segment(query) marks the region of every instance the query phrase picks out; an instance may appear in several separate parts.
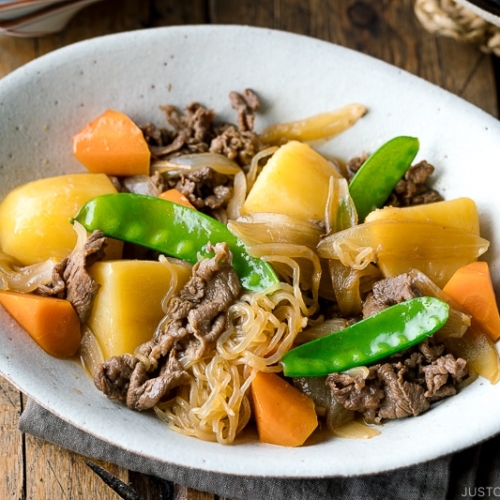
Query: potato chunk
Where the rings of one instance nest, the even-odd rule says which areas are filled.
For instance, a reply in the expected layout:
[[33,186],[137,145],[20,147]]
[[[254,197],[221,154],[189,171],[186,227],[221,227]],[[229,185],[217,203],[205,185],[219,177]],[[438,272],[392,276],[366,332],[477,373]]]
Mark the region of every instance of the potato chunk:
[[151,339],[159,322],[163,319],[162,301],[171,285],[172,275],[177,278],[176,291],[188,281],[190,274],[190,268],[184,265],[167,262],[130,260],[96,262],[90,270],[90,274],[101,286],[96,296],[88,324],[98,340],[103,352],[105,359],[127,353],[132,354],[137,346]]
[[332,164],[308,145],[297,141],[290,141],[275,152],[263,169],[249,193],[247,198],[242,208],[242,215],[261,212],[284,214],[308,219],[325,220],[325,207],[328,194],[329,180],[332,176],[340,179],[341,175]]
[[75,246],[77,238],[76,233],[70,221],[84,203],[96,196],[116,192],[116,188],[106,175],[85,173],[66,175],[36,180],[18,187],[9,193],[0,205],[0,246],[5,253],[12,256],[25,266],[43,261],[50,258],[61,259],[67,256]]
[[479,216],[476,204],[471,198],[464,197],[421,205],[406,207],[387,207],[373,211],[366,217],[365,222],[370,222],[378,220],[400,220],[405,219],[423,221],[433,221],[448,227],[461,230],[472,234],[479,235]]

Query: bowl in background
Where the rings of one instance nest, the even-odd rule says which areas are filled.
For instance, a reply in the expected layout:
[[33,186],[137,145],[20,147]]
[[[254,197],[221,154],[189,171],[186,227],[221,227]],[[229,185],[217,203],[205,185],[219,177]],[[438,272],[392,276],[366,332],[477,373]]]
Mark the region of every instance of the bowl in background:
[[0,4],[0,32],[10,36],[23,37],[35,37],[44,36],[61,31],[67,24],[75,14],[85,7],[91,4],[103,0],[22,0],[16,2]]

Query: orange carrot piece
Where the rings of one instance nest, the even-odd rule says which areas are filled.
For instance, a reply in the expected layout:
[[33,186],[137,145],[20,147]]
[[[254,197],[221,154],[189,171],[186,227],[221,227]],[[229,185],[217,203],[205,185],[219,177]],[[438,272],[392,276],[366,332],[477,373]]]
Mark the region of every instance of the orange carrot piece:
[[190,202],[186,196],[182,194],[179,190],[173,188],[165,191],[160,194],[159,197],[166,200],[183,205],[189,208],[196,209]]
[[149,174],[150,168],[150,150],[141,130],[128,116],[121,112],[113,110],[108,110],[91,122],[73,136],[72,142],[74,157],[92,173],[103,173],[109,175],[123,176]]
[[76,312],[69,301],[62,299],[26,294],[10,291],[0,290],[0,303],[6,310],[46,353],[59,358],[69,358],[76,354],[79,347],[81,338],[80,321]]
[[494,343],[500,338],[500,316],[488,264],[486,262],[478,261],[469,264],[458,269],[443,288],[444,292],[458,303],[469,313],[479,326],[483,330],[488,334]]
[[275,373],[258,372],[252,383],[252,395],[254,407],[254,413],[260,441],[266,443],[284,446],[301,446],[317,427],[318,421],[313,400],[291,385]]

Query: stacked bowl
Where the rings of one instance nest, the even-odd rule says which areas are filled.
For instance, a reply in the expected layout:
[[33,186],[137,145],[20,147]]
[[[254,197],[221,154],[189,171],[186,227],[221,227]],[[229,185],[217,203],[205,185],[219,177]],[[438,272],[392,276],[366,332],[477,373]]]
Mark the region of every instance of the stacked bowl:
[[35,37],[47,35],[61,31],[75,14],[81,9],[86,6],[102,0],[0,0],[0,32],[8,35],[20,37]]

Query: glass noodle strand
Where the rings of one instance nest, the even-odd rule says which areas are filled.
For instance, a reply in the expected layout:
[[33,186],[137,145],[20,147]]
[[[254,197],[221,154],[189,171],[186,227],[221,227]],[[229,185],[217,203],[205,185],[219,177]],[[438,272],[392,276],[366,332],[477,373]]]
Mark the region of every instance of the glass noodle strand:
[[227,444],[233,443],[238,434],[248,422],[251,415],[248,389],[256,371],[281,371],[278,361],[292,345],[297,335],[303,330],[307,323],[307,316],[303,313],[308,311],[298,287],[283,283],[279,283],[266,291],[246,294],[228,311],[228,327],[217,341],[215,356],[188,363],[183,366],[191,375],[190,383],[179,388],[175,397],[158,405],[155,409],[157,414],[171,429],[184,434],[206,440]]

